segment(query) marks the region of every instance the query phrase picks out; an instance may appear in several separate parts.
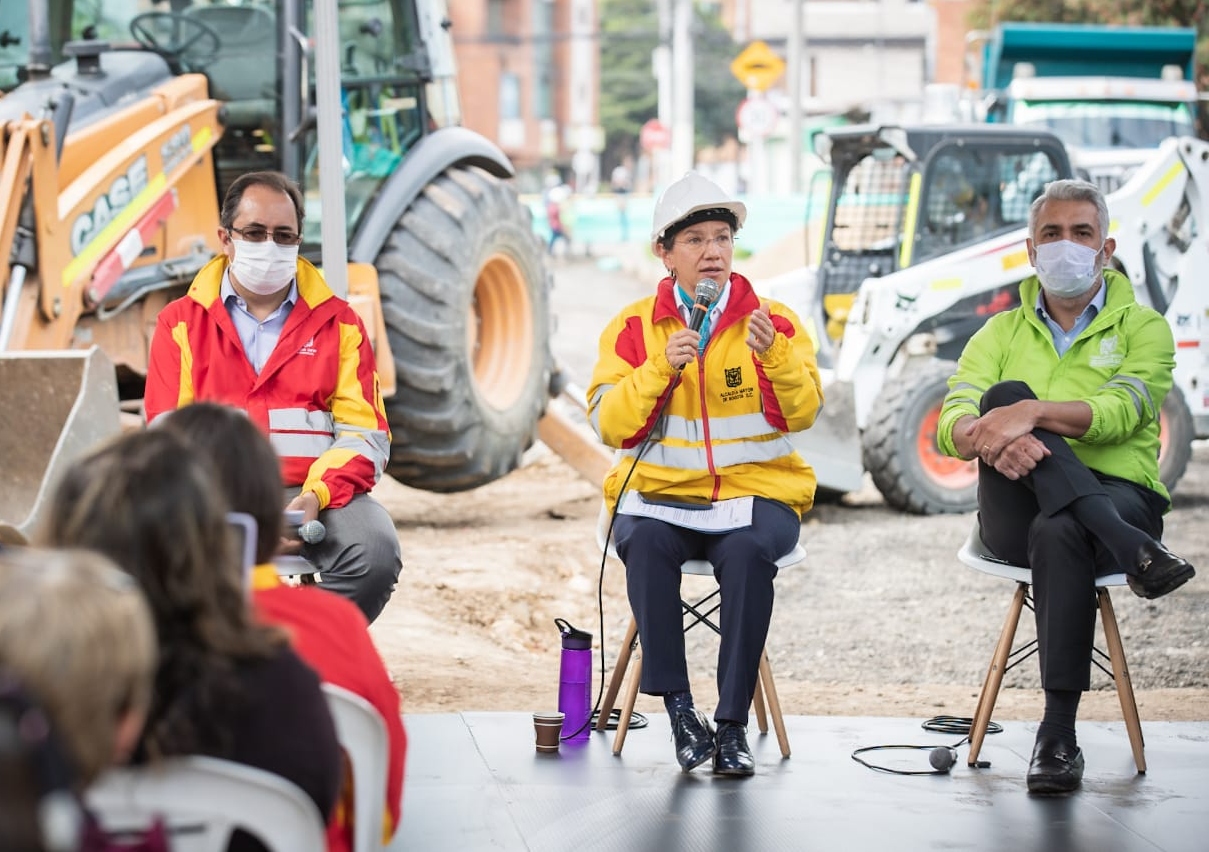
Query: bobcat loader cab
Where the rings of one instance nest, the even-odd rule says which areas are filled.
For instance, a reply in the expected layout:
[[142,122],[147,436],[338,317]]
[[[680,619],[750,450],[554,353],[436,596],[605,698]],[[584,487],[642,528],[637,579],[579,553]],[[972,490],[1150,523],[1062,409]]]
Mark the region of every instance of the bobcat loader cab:
[[[829,169],[812,188],[808,222],[811,265],[762,284],[761,289],[792,306],[815,331],[827,402],[814,428],[793,438],[815,468],[820,489],[833,495],[860,489],[867,471],[889,505],[915,513],[962,512],[975,508],[977,465],[940,454],[935,438],[939,410],[958,356],[969,338],[991,314],[1019,306],[1019,283],[1033,272],[1025,247],[1029,206],[1048,181],[1073,176],[1066,150],[1051,132],[978,125],[928,127],[856,127],[827,131]],[[1175,387],[1164,402],[1160,474],[1171,489],[1186,469],[1193,439],[1209,423],[1208,372],[1203,345],[1209,295],[1192,285],[1192,271],[1209,248],[1201,236],[1209,220],[1204,187],[1209,175],[1209,144],[1175,139],[1167,141],[1124,187],[1107,198],[1120,253],[1113,262],[1132,279],[1138,299],[1166,315],[1177,340]]]
[[[0,355],[0,427],[11,445],[4,457],[24,459],[23,488],[0,487],[0,520],[24,531],[32,524],[43,483],[68,454],[85,422],[109,421],[103,380],[82,377],[110,375],[127,412],[138,413],[151,330],[160,307],[183,293],[195,273],[218,249],[219,204],[227,186],[239,173],[278,168],[300,182],[308,203],[302,254],[316,261],[332,252],[332,228],[348,247],[326,270],[338,292],[343,278],[375,341],[385,391],[394,442],[387,471],[409,485],[435,491],[472,489],[512,470],[532,440],[547,400],[551,373],[548,278],[539,241],[510,181],[512,166],[495,144],[461,127],[444,0],[287,0],[238,4],[163,0],[34,0],[8,6],[0,28]],[[58,435],[36,453],[15,444],[32,431]],[[312,33],[339,41],[339,51],[312,52]],[[331,14],[316,32],[316,9]],[[60,357],[51,367],[27,365]]]

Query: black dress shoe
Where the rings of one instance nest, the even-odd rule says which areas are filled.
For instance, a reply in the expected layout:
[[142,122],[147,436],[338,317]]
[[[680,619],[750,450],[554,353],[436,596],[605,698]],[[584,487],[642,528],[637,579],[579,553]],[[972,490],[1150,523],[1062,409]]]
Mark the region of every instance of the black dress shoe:
[[683,771],[688,772],[705,762],[714,754],[716,749],[713,730],[705,716],[700,711],[690,707],[676,711],[671,720],[677,759]]
[[1140,547],[1135,561],[1136,573],[1127,574],[1127,581],[1130,587],[1138,596],[1149,599],[1157,598],[1167,594],[1185,583],[1194,576],[1195,570],[1186,560],[1173,554],[1160,542],[1147,542]]
[[753,776],[755,769],[754,758],[746,739],[744,726],[734,723],[724,722],[719,725],[717,737],[717,750],[714,755],[713,773],[717,775],[742,777]]
[[1080,786],[1084,770],[1084,759],[1081,749],[1051,737],[1039,737],[1035,744],[1027,776],[1027,785],[1029,793],[1056,794],[1071,792]]

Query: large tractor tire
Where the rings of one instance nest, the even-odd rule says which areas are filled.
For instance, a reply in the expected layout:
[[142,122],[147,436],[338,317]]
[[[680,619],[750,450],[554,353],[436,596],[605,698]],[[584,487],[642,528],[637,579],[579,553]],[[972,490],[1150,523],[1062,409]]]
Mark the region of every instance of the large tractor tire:
[[868,425],[862,437],[863,464],[887,503],[897,509],[917,514],[962,513],[976,509],[977,469],[975,461],[964,461],[940,453],[936,438],[938,420],[949,377],[955,372],[956,365],[949,361],[937,361],[917,370],[910,370],[888,383],[874,404]]
[[437,492],[454,492],[477,488],[513,470],[534,439],[537,422],[545,408],[551,371],[549,285],[541,244],[531,228],[531,217],[510,185],[479,168],[451,167],[433,180],[404,213],[376,260],[384,318],[396,366],[398,387],[385,404],[393,436],[388,473],[411,487]]
[[1165,398],[1160,411],[1160,447],[1159,458],[1160,478],[1170,493],[1174,493],[1177,484],[1186,471],[1192,452],[1192,442],[1195,437],[1195,426],[1193,418],[1179,387],[1173,387]]

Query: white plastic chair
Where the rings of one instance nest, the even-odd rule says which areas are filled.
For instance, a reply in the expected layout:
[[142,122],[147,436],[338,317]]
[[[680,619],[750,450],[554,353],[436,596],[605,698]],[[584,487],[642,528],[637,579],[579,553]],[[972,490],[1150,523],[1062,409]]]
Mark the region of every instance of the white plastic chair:
[[[975,766],[1002,683],[1005,673],[1038,650],[1036,639],[1015,650],[1013,644],[1018,623],[1024,606],[1032,607],[1030,592],[1032,570],[1003,561],[992,555],[982,540],[979,527],[976,522],[973,530],[958,552],[958,559],[969,567],[987,574],[1012,580],[1017,584],[1009,610],[980,693],[970,733],[970,745],[967,761],[969,766]],[[1093,647],[1092,662],[1112,677],[1116,688],[1138,773],[1146,773],[1143,737],[1135,698],[1108,587],[1127,585],[1126,574],[1118,573],[1097,577],[1095,583],[1097,601],[1108,653]],[[1100,661],[1105,657],[1109,660],[1111,671]]]
[[[780,704],[766,649],[762,653],[753,704],[760,734],[767,734],[770,715],[783,758],[788,758],[791,752]],[[595,730],[605,731],[622,683],[638,643],[636,619],[631,617],[614,670],[604,697]],[[614,755],[621,754],[639,689],[643,661],[638,657],[633,664],[633,670],[620,713],[612,750]],[[681,601],[683,614],[690,617],[685,632],[701,622],[719,634],[719,627],[709,618],[721,605],[713,601],[721,592],[717,588],[695,602]],[[606,507],[602,505],[596,529],[597,546],[610,557],[620,560],[611,537],[606,541],[611,517]],[[681,564],[681,573],[714,577],[714,567],[707,559],[692,559]],[[790,552],[775,561],[781,570],[805,561],[806,553],[799,541]],[[702,609],[709,603],[710,609]]]
[[353,788],[353,852],[378,852],[383,849],[383,829],[385,814],[385,795],[388,773],[389,740],[385,722],[376,708],[363,698],[348,690],[329,683],[323,683],[322,687],[334,722],[339,742],[347,755],[352,768]]
[[302,789],[277,775],[234,762],[201,756],[175,757],[146,767],[124,767],[107,770],[86,792],[86,801],[104,829],[112,835],[142,833],[158,817],[163,819],[174,852],[225,852],[233,832],[239,828],[257,837],[272,852],[326,852],[325,823],[314,803]]

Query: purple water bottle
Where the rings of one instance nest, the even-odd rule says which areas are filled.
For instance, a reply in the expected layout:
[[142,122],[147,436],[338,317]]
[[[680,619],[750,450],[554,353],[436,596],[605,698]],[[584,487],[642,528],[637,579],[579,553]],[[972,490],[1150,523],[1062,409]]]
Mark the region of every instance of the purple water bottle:
[[562,641],[558,703],[558,710],[565,714],[562,735],[564,741],[584,741],[590,737],[592,654],[591,650],[592,634],[575,628],[564,619],[558,618],[554,620],[561,633]]

